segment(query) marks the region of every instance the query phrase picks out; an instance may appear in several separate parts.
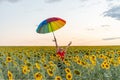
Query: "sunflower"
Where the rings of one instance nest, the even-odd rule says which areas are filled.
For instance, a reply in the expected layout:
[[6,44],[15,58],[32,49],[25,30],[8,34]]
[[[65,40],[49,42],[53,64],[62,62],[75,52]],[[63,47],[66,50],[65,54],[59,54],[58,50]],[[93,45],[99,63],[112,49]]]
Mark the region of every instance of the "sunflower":
[[67,73],[71,73],[71,72],[70,68],[65,68],[65,72]]
[[112,50],[111,49],[110,54],[114,54],[116,53]]
[[75,58],[80,59],[79,55],[76,55]]
[[89,56],[88,55],[84,55],[83,57],[85,60],[89,59]]
[[35,80],[42,80],[43,76],[38,72],[34,74]]
[[41,63],[45,63],[46,62],[44,57],[43,59],[42,57],[41,62]]
[[78,55],[75,56],[71,58],[73,58],[73,61],[78,62],[76,61],[80,59]]
[[66,75],[66,79],[68,80],[72,80],[72,74],[71,73],[67,73]]
[[105,61],[104,59],[103,64],[105,64],[109,63],[106,59]]
[[50,61],[48,62],[50,66],[55,66],[54,62],[52,61]]
[[74,55],[72,58],[72,59],[75,63],[76,62],[78,61],[77,57],[76,59]]
[[40,70],[40,65],[37,63],[35,63],[37,69]]
[[80,75],[80,71],[78,70],[74,70],[74,74],[76,75]]
[[[52,54],[50,57],[50,60],[54,60],[54,56]],[[57,57],[59,56],[57,55],[56,55]]]
[[109,69],[110,68],[110,64],[108,62],[104,61],[101,65],[102,68],[105,69]]
[[99,57],[101,59],[105,58],[104,57],[104,54],[100,54]]
[[54,62],[52,61],[47,62],[50,64],[54,64]]
[[69,62],[64,63],[67,65],[65,66],[71,66]]
[[96,50],[96,54],[100,54],[100,53],[99,49],[97,52]]
[[12,58],[8,56],[6,59],[6,62],[11,62],[12,60]]
[[[116,67],[119,66],[119,61],[118,60],[114,60],[112,65]],[[110,62],[109,64],[111,65]]]
[[88,58],[90,58],[90,61],[96,61],[96,56],[94,55],[92,55]]
[[4,56],[2,55],[4,54],[0,54],[0,57]]
[[81,65],[82,60],[81,62],[81,60],[77,60],[77,64]]
[[109,62],[110,64],[114,64],[114,58],[110,58]]
[[120,57],[118,57],[117,60],[120,65]]
[[108,60],[109,59],[108,56],[105,55],[103,58],[104,60]]
[[104,53],[108,56],[110,56],[110,52],[108,52]]
[[66,66],[70,66],[71,65],[69,61],[64,61],[64,63]]
[[29,63],[28,62],[25,58],[24,63],[25,64]]
[[32,64],[29,62],[27,62],[26,65],[30,67]]
[[2,62],[2,66],[6,67],[5,66],[7,65],[6,62]]
[[56,75],[55,80],[62,80],[61,76],[57,76]]
[[48,66],[49,65],[45,64],[43,65],[46,70],[48,67]]
[[110,65],[108,64],[103,65],[105,66],[105,69],[109,69],[110,67]]
[[96,65],[96,61],[91,61],[92,65],[96,66],[94,65]]
[[53,71],[51,69],[47,69],[47,71],[48,75],[52,77],[53,75]]
[[26,74],[31,71],[30,70],[28,67],[28,65],[27,67],[26,65],[22,67],[22,73],[24,74]]
[[9,70],[8,72],[8,76],[9,80],[13,80],[13,75]]
[[89,55],[89,58],[93,66],[94,65],[95,67],[96,63],[96,56],[95,55],[91,55],[90,57]]
[[117,53],[118,54],[120,55],[120,50],[118,50]]
[[19,55],[18,58],[21,59],[24,57],[21,55]]
[[70,59],[71,61],[72,58],[71,54],[70,56],[69,54],[68,59]]
[[82,60],[81,64],[83,67],[87,67],[87,63],[83,61]]

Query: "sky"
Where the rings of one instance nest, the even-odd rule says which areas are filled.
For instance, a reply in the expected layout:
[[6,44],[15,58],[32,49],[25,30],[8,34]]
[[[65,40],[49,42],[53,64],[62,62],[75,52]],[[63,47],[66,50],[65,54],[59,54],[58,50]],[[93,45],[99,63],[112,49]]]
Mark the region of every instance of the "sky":
[[55,46],[55,44],[52,40],[54,39],[52,33],[43,34],[39,34],[35,32],[39,24],[44,20],[51,17],[58,17],[64,19],[66,22],[65,26],[64,26],[60,29],[54,32],[58,42],[59,47],[60,46],[66,46],[71,40],[72,42],[72,46],[85,46],[114,45],[120,45],[120,0],[0,0],[0,46]]

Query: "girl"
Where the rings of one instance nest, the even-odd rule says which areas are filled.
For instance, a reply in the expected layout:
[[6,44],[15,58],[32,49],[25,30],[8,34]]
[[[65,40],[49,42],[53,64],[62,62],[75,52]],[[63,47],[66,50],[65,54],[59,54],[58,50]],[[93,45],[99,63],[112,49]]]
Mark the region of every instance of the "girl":
[[63,60],[64,60],[65,54],[66,53],[68,48],[72,43],[70,40],[70,42],[64,50],[63,48],[58,46],[56,38],[55,37],[53,41],[55,42],[56,46],[56,52],[59,57]]

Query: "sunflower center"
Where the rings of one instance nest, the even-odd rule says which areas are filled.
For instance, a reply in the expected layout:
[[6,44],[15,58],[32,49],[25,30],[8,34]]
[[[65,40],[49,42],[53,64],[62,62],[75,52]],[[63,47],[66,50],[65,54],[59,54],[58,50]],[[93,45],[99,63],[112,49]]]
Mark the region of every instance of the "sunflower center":
[[71,78],[71,75],[68,75],[68,78]]
[[57,78],[57,80],[60,80],[60,78]]
[[50,71],[48,72],[51,74],[54,72]]

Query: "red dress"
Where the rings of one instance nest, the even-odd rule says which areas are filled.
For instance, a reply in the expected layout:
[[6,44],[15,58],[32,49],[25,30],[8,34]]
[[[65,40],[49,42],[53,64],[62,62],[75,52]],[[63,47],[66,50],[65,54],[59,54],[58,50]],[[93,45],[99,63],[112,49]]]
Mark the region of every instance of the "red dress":
[[58,51],[57,53],[60,57],[63,61],[65,55],[65,51]]

